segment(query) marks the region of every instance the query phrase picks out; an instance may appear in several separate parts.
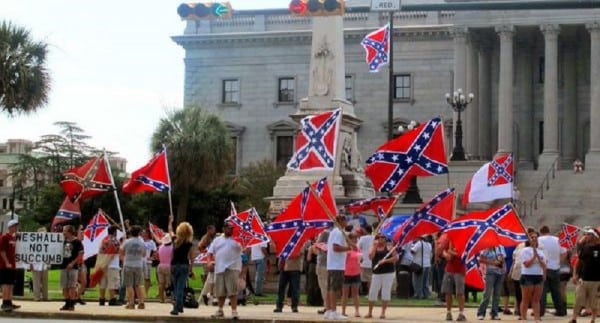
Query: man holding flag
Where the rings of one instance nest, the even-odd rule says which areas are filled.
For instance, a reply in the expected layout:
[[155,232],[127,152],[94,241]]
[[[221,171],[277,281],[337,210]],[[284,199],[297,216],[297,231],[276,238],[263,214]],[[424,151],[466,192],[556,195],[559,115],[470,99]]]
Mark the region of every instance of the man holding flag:
[[339,215],[336,218],[337,226],[333,228],[329,236],[327,244],[327,264],[328,278],[326,307],[327,311],[324,315],[324,319],[335,320],[344,320],[348,318],[336,311],[337,297],[341,292],[343,287],[345,267],[347,252],[352,250],[357,247],[349,244],[345,237],[345,233],[339,228],[345,228],[347,223],[345,216]]

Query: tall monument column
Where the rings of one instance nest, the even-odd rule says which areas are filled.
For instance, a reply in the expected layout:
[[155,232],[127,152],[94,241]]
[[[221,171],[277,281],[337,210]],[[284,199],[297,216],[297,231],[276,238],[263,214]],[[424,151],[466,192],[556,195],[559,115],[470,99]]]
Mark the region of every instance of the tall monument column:
[[478,62],[479,67],[478,70],[478,79],[479,83],[478,92],[479,95],[474,98],[478,101],[479,113],[478,117],[479,135],[479,157],[484,160],[490,159],[492,154],[490,147],[491,133],[491,84],[490,79],[491,67],[491,54],[492,48],[491,44],[481,42],[480,46]]
[[513,130],[513,45],[514,26],[508,25],[495,27],[500,39],[500,70],[498,96],[498,153],[508,153],[513,151],[513,142],[512,138]]
[[586,26],[590,34],[591,45],[590,62],[590,148],[586,155],[585,166],[587,169],[600,170],[600,21],[596,21],[588,24]]
[[519,157],[519,169],[534,169],[533,138],[534,115],[533,106],[533,51],[531,35],[527,35],[529,36],[519,43],[519,50],[517,67],[518,73],[518,79],[517,83],[521,90],[521,96],[519,102],[520,109],[519,110]]
[[559,155],[558,144],[558,50],[558,36],[561,28],[557,25],[542,25],[540,28],[544,35],[545,43],[544,87],[544,102],[543,151],[539,158],[539,169],[546,171]]
[[479,66],[478,46],[478,42],[474,34],[470,34],[469,45],[467,48],[467,76],[465,93],[473,93],[475,98],[468,106],[465,112],[466,122],[465,121],[467,131],[466,134],[466,152],[472,157],[469,159],[478,159],[480,155],[479,152],[479,127],[478,123],[479,115],[478,94],[479,86],[479,74],[478,70]]
[[570,41],[565,42],[563,48],[563,72],[564,76],[563,103],[562,147],[563,161],[564,166],[571,166],[575,158],[580,158],[583,156],[577,156],[577,117],[578,113],[577,94],[577,47],[576,34],[573,33],[566,37]]
[[345,68],[344,33],[343,16],[336,16],[312,17],[312,39],[310,63],[308,96],[300,101],[298,110],[290,117],[297,122],[307,116],[342,108],[343,114],[337,146],[335,168],[333,172],[319,171],[296,172],[288,170],[285,175],[278,180],[273,190],[273,197],[268,198],[271,202],[270,213],[275,216],[292,198],[298,194],[307,186],[307,182],[312,182],[327,175],[334,196],[338,204],[346,203],[351,199],[361,199],[374,196],[374,192],[369,182],[365,179],[362,168],[364,161],[358,150],[356,131],[362,121],[355,116],[353,104],[345,99]]
[[[467,27],[456,27],[451,30],[454,38],[454,62],[453,87],[450,92],[453,92],[459,89],[466,91],[467,71],[466,65],[467,63],[467,41],[468,31]],[[453,123],[452,140],[455,146],[456,145],[455,140],[456,129],[457,129],[458,112],[453,112]],[[464,138],[463,140],[463,148],[464,146]]]

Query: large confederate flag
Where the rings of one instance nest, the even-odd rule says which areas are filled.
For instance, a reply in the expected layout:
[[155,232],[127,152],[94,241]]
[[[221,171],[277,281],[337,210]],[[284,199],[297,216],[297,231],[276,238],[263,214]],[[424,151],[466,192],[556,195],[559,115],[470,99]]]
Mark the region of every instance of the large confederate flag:
[[112,182],[108,173],[107,166],[103,155],[90,160],[83,165],[69,170],[63,174],[63,179],[60,184],[63,190],[72,201],[84,200],[91,197],[99,195],[112,189],[113,187]]

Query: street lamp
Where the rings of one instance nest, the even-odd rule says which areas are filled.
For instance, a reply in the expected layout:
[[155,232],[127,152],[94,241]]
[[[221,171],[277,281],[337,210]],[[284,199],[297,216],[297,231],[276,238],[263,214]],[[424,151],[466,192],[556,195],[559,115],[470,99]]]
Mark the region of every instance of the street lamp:
[[474,93],[469,93],[467,98],[463,93],[461,88],[459,89],[452,94],[446,92],[446,101],[451,107],[454,111],[458,112],[458,117],[456,122],[455,139],[455,147],[454,147],[451,159],[453,161],[466,161],[464,149],[462,145],[462,136],[463,138],[462,128],[461,113],[466,109],[468,104],[472,101],[474,97]]
[[[417,178],[416,176],[411,179],[410,184],[406,192],[402,201],[403,204],[418,204],[423,202],[420,196],[419,189],[417,183]],[[411,131],[420,125],[417,122],[413,120],[405,128],[401,125],[397,127],[396,137],[400,136],[406,133],[406,132]]]

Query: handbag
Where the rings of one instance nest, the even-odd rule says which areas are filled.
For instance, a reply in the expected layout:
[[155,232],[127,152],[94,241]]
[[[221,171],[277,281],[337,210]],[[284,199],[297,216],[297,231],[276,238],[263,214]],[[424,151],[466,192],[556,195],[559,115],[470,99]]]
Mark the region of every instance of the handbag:
[[413,262],[408,265],[410,266],[408,266],[411,273],[420,274],[422,273],[423,269],[421,265],[415,262]]

